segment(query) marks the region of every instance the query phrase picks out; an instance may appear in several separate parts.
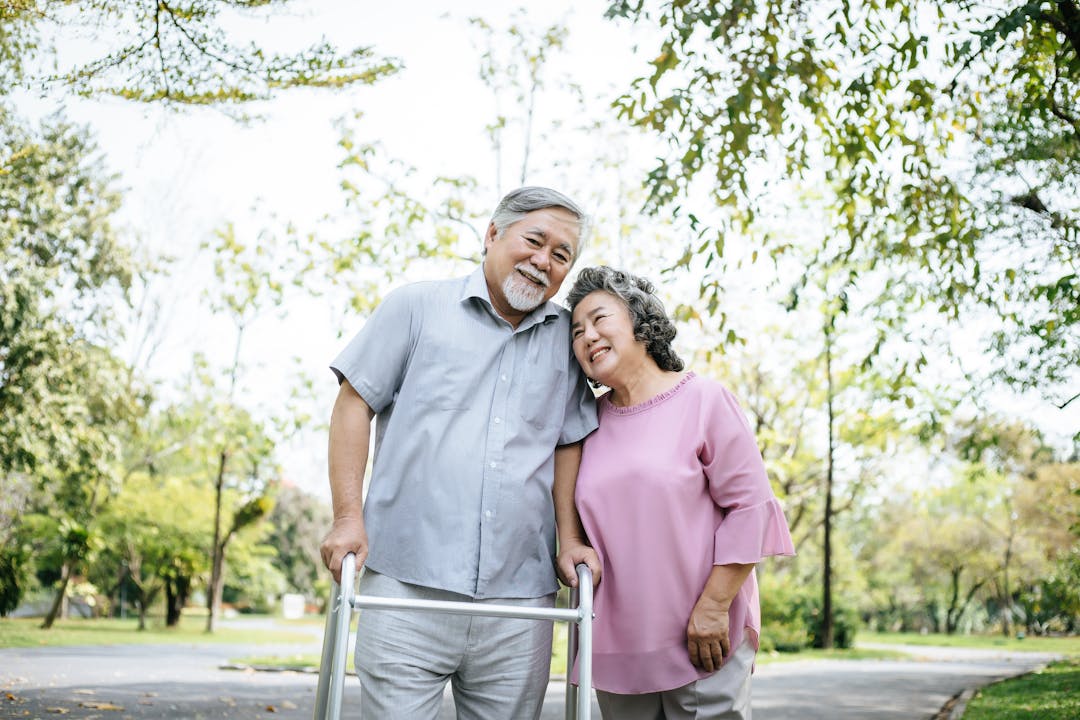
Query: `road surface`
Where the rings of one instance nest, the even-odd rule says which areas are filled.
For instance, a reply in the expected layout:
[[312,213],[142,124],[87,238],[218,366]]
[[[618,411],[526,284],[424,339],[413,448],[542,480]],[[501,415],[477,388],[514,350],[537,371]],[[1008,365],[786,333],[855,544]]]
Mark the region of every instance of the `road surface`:
[[[211,718],[297,720],[311,718],[317,679],[313,674],[225,670],[220,667],[234,657],[312,652],[311,646],[277,646],[170,645],[166,646],[136,646],[0,649],[0,718],[62,718],[134,720],[202,720]],[[758,665],[753,687],[755,720],[912,720],[932,718],[949,699],[965,689],[1035,669],[1053,658],[1044,654],[937,648],[907,648],[911,659],[882,661],[803,660]],[[563,718],[563,682],[551,683],[543,720]],[[448,698],[439,720],[453,720],[452,701]],[[358,695],[355,677],[348,680],[346,701]],[[347,707],[342,717],[357,718],[358,714]]]

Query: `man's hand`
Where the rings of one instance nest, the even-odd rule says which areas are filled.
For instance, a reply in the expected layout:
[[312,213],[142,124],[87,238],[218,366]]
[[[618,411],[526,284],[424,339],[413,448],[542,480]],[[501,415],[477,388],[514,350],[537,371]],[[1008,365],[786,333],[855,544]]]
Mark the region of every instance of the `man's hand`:
[[698,600],[692,612],[687,628],[688,650],[692,664],[709,672],[713,672],[721,667],[724,656],[730,654],[729,625],[729,606],[715,600],[704,594]]
[[320,553],[325,566],[331,570],[335,582],[340,583],[341,579],[341,569],[344,558],[350,552],[355,553],[358,572],[365,562],[368,552],[368,541],[362,517],[343,517],[334,520],[332,527],[320,546]]
[[577,587],[578,583],[576,568],[577,564],[584,563],[588,566],[592,573],[594,588],[600,581],[602,571],[598,553],[591,547],[581,542],[572,544],[565,544],[560,547],[556,562],[557,572],[561,581],[566,585],[572,587]]

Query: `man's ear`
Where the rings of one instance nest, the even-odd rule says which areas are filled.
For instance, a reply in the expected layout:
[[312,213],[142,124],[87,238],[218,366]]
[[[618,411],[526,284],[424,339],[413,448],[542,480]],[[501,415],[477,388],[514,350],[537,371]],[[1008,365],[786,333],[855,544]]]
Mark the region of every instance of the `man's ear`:
[[498,235],[497,230],[493,222],[490,222],[484,238],[484,253],[486,254],[487,249],[494,243]]

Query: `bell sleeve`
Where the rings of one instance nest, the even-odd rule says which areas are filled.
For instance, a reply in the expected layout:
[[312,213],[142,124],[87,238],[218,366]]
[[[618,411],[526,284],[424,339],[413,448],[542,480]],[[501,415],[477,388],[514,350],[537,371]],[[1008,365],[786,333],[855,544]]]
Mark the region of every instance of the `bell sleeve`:
[[706,427],[705,440],[699,454],[709,486],[709,493],[720,511],[721,519],[714,535],[713,565],[756,563],[768,556],[796,554],[782,507],[772,491],[758,446],[746,418],[733,395],[723,387],[704,410]]

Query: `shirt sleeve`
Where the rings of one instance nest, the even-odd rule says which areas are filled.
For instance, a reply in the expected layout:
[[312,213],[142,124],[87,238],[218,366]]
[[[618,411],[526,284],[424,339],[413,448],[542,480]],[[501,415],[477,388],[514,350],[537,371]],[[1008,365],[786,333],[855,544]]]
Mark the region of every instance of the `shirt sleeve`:
[[392,402],[402,382],[409,359],[415,346],[415,329],[418,324],[418,306],[414,288],[407,286],[391,292],[375,310],[360,330],[332,362],[330,367],[340,383],[346,380],[375,412],[380,412]]
[[704,408],[705,439],[700,456],[709,485],[710,495],[724,515],[714,535],[714,564],[755,563],[770,555],[795,555],[787,523],[782,508],[772,492],[760,452],[746,418],[734,397],[725,389],[719,388],[717,393],[706,401]]
[[568,367],[566,400],[563,424],[557,444],[564,445],[580,441],[596,429],[598,425],[595,396],[571,351],[571,356]]

